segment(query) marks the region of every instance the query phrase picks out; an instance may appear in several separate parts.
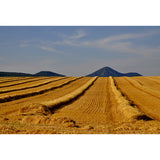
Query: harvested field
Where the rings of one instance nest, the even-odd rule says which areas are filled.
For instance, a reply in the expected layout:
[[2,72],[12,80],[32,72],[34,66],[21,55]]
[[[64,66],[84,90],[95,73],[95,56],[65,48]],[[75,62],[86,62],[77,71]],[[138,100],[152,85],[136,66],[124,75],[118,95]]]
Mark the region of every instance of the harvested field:
[[26,89],[25,93],[23,90],[19,90],[13,91],[11,93],[9,92],[0,94],[0,101],[1,103],[11,101],[13,100],[22,98],[35,95],[41,94],[50,90],[54,90],[52,89],[57,88],[67,84],[77,79],[78,78],[68,77],[70,78],[65,78],[64,80],[64,78],[57,81],[57,80],[52,82],[52,83],[47,84],[42,86],[34,87]]
[[37,81],[45,79],[49,79],[45,77],[46,78],[41,78],[43,77],[39,78],[35,77],[37,78],[29,78],[20,80],[20,82],[17,82],[17,79],[15,83],[15,81],[10,81],[3,84],[0,84],[0,88],[5,88],[19,85],[23,84]]
[[52,78],[46,79],[46,78],[43,80],[44,79],[40,80],[35,80],[19,83],[21,84],[6,86],[8,87],[3,87],[0,92],[0,94],[5,93],[16,91],[30,89],[30,88],[34,88],[38,87],[51,83],[65,78]]
[[[143,84],[139,84],[139,80],[138,82],[137,79],[124,77],[126,78],[115,78],[116,83],[118,87],[125,96],[134,104],[138,106],[138,107],[144,114],[153,119],[160,120],[160,106],[159,108],[160,102],[160,93],[158,89],[160,87],[154,82],[142,77],[141,82]],[[157,85],[157,87],[154,86]]]
[[160,133],[160,77],[133,77],[131,78],[125,77],[52,77],[48,78],[44,77],[22,77],[20,78],[16,77],[8,78],[3,76],[0,80],[0,133],[9,134],[13,133],[14,134],[20,133],[29,134],[94,134],[141,134]]
[[33,77],[11,77],[13,78],[0,77],[0,81],[1,79],[0,85],[8,82],[14,82],[17,81],[15,82],[19,81],[29,79],[35,78]]

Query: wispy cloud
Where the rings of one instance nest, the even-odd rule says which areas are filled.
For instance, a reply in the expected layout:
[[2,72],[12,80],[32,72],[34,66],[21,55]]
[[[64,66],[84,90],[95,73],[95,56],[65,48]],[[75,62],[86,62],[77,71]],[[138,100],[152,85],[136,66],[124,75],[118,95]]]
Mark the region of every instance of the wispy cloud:
[[79,29],[77,30],[70,35],[64,34],[62,35],[61,33],[60,37],[62,37],[62,40],[60,41],[45,41],[40,39],[24,40],[20,42],[19,47],[21,47],[21,48],[33,46],[37,48],[41,48],[40,49],[52,52],[64,52],[56,49],[55,50],[55,45],[59,45],[60,47],[60,45],[75,46],[79,46],[79,41],[81,41],[81,38],[85,37],[87,34],[84,30],[80,29]]
[[78,29],[80,30],[77,30],[72,34],[71,35],[63,34],[62,39],[61,41],[56,41],[52,42],[52,44],[57,45],[63,45],[74,46],[78,46],[82,45],[82,38],[87,36],[87,34],[84,30]]
[[96,40],[86,41],[79,43],[80,46],[91,47],[97,48],[101,48],[114,51],[123,52],[142,54],[147,54],[151,53],[158,52],[160,51],[160,47],[159,46],[156,48],[151,48],[147,46],[138,46],[136,43],[136,48],[132,40],[135,39],[139,39],[154,35],[160,32],[152,31],[151,31],[149,32],[137,34],[125,34],[115,35],[99,39]]
[[127,40],[133,39],[142,38],[156,34],[158,32],[152,31],[149,32],[137,34],[136,32],[136,34],[130,33],[126,34],[122,34],[110,36],[102,39],[97,40],[98,43],[102,45],[107,44],[105,43],[110,43],[118,41]]
[[22,48],[27,47],[32,47],[30,46],[34,47],[39,48],[39,49],[51,52],[57,52],[57,51],[53,46],[52,42],[48,41],[46,41],[38,39],[33,39],[31,40],[21,41],[20,45],[18,46]]
[[43,46],[38,47],[43,50],[45,50],[51,52],[56,52],[56,50],[54,48]]
[[159,30],[157,31],[152,31],[144,33],[136,34],[125,34],[115,35],[99,39],[95,40],[77,42],[68,43],[71,45],[71,44],[74,46],[89,47],[96,48],[100,48],[113,51],[123,52],[139,54],[144,55],[153,54],[159,52],[160,52],[160,46],[155,47],[153,48],[148,46],[142,45],[140,45],[134,44],[132,40],[135,39],[139,39],[146,38],[146,37],[154,35],[158,33],[158,34],[160,33]]
[[98,41],[94,41],[93,43],[88,43],[87,45],[91,47],[95,47],[96,46],[98,48],[102,48],[107,50],[116,51],[118,53],[129,53],[127,54],[133,53],[139,55],[150,55],[160,52],[160,46],[154,47],[154,48],[149,46],[143,45],[139,45],[135,44],[131,41],[125,41],[118,40],[114,41],[111,41],[106,43],[102,43]]
[[79,39],[86,36],[87,35],[85,31],[83,30],[77,30],[76,33],[75,33],[68,38],[71,39],[75,39],[73,40],[78,39]]
[[98,39],[88,40],[84,40],[83,37],[87,37],[88,33],[84,30],[78,29],[80,30],[77,30],[70,35],[64,34],[60,36],[62,39],[63,40],[56,41],[52,41],[36,40],[22,41],[20,45],[20,47],[27,47],[35,45],[33,46],[40,48],[40,49],[52,52],[63,52],[60,47],[58,50],[57,47],[62,46],[79,47],[96,48],[114,51],[120,53],[131,53],[145,55],[149,55],[160,52],[160,46],[155,47],[153,48],[149,46],[141,45],[136,45],[138,44],[132,41],[136,39],[141,39],[158,34],[160,33],[159,30],[157,30],[141,33],[131,33],[115,35],[105,37]]
[[20,42],[19,47],[23,48],[26,47],[30,46],[32,41],[34,40],[23,40],[21,41]]

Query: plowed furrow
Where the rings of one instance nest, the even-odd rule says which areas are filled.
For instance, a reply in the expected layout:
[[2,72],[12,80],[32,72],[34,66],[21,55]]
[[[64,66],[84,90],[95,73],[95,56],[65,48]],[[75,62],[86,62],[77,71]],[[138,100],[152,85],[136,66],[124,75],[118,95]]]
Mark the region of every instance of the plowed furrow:
[[123,94],[134,104],[143,112],[149,117],[153,119],[160,120],[160,101],[159,97],[152,94],[148,91],[142,89],[144,88],[137,86],[137,84],[133,84],[133,82],[130,82],[130,80],[120,77],[122,78],[114,78],[116,83],[116,84]]
[[67,78],[68,77],[65,77],[61,78],[49,78],[49,80],[38,80],[38,83],[37,80],[33,83],[29,83],[29,85],[27,82],[27,87],[25,83],[25,86],[23,82],[23,85],[15,86],[17,87],[13,86],[15,87],[9,87],[11,88],[7,89],[0,90],[0,94],[5,93],[9,93],[10,92],[23,90],[24,92],[24,90],[38,87],[49,84],[53,82],[55,82],[59,80]]
[[56,82],[52,82],[52,83],[42,87],[43,86],[39,87],[35,88],[37,89],[28,89],[27,91],[23,92],[24,91],[19,91],[11,92],[12,94],[7,93],[3,94],[1,94],[0,98],[0,102],[2,103],[11,101],[16,100],[22,98],[33,96],[37,95],[42,94],[49,91],[54,89],[57,88],[61,87],[70,83],[73,81],[74,81],[80,78],[81,77],[76,78],[70,77],[69,78],[63,79]]

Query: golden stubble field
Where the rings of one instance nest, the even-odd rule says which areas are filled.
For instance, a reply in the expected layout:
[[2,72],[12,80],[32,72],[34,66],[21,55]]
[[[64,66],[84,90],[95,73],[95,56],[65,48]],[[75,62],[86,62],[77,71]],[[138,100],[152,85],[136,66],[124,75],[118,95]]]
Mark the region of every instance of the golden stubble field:
[[3,134],[160,134],[160,77],[0,77],[0,133]]

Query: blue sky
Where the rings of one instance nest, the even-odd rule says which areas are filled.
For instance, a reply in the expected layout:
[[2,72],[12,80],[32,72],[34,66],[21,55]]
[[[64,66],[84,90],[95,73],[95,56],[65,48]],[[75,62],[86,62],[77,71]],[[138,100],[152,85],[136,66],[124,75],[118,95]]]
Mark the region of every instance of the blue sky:
[[108,66],[120,72],[137,72],[146,76],[160,76],[160,27],[146,26],[137,27],[125,26],[75,26],[36,26],[9,26],[0,26],[0,71],[13,71],[20,72],[35,73],[44,70],[52,71],[70,76],[79,76],[88,74],[101,68],[101,67]]

